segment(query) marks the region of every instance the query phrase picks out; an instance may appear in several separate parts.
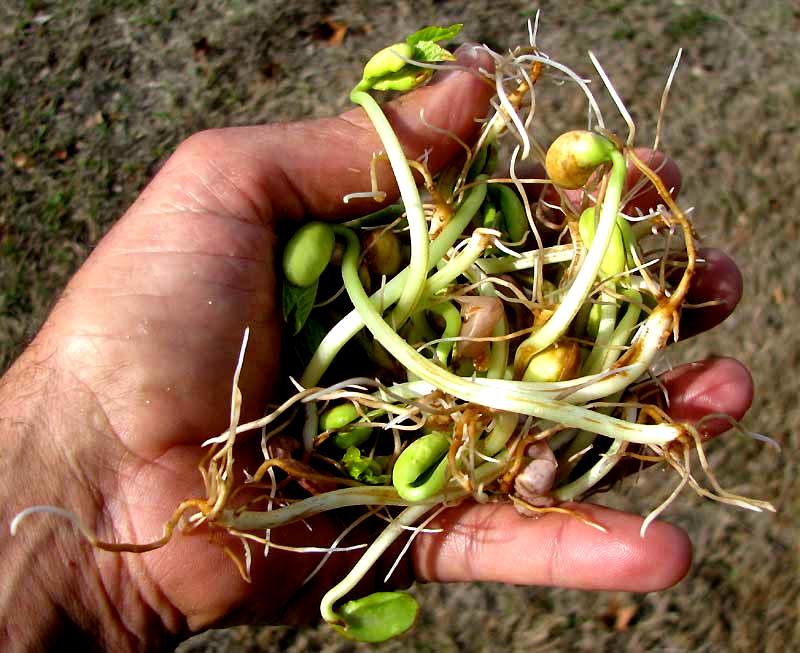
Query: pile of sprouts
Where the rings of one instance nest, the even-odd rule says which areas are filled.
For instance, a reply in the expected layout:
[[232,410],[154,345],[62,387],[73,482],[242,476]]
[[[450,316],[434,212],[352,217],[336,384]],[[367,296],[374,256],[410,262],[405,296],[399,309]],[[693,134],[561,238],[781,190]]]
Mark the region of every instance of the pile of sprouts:
[[[390,166],[400,191],[400,202],[345,224],[305,222],[287,242],[283,257],[283,307],[291,393],[258,420],[240,424],[238,379],[246,347],[247,333],[235,372],[229,429],[205,443],[209,450],[200,466],[207,497],[181,503],[160,541],[147,546],[94,544],[119,550],[146,550],[165,544],[175,527],[220,529],[240,537],[248,554],[236,561],[243,576],[249,577],[250,543],[259,542],[269,551],[272,530],[326,511],[362,505],[364,519],[384,519],[382,530],[364,549],[351,571],[322,598],[321,616],[346,637],[379,642],[408,630],[417,616],[417,602],[406,592],[385,591],[350,600],[344,599],[397,538],[423,537],[429,523],[439,512],[462,501],[510,501],[525,515],[564,511],[594,528],[604,528],[563,503],[581,499],[616,480],[619,462],[666,463],[677,472],[676,488],[644,521],[641,534],[687,484],[703,496],[758,511],[770,505],[731,494],[717,483],[706,462],[697,425],[674,422],[665,411],[665,397],[650,371],[660,351],[678,335],[678,322],[698,261],[693,227],[654,168],[634,152],[634,124],[595,57],[590,57],[630,130],[625,140],[608,131],[587,81],[539,50],[532,26],[529,45],[501,55],[484,48],[494,60],[493,72],[480,72],[496,89],[492,112],[483,122],[475,143],[462,143],[463,156],[435,176],[424,159],[409,161],[372,91],[409,91],[456,58],[438,44],[458,34],[457,26],[426,28],[372,56],[350,98],[366,112],[383,144],[371,161],[373,186],[342,198],[386,198],[376,181],[379,166]],[[546,150],[532,135],[537,82],[548,76],[577,85],[588,101],[589,125],[560,135]],[[257,469],[237,470],[235,453],[242,440],[260,436],[264,460]],[[645,186],[656,189],[660,201],[646,213],[626,214],[622,211]],[[535,180],[517,175],[518,163],[527,160],[542,163],[547,174]],[[350,526],[325,550],[318,567],[347,547],[340,545]],[[695,451],[707,479],[702,485],[689,466]],[[638,171],[639,182],[626,190],[628,166]]]

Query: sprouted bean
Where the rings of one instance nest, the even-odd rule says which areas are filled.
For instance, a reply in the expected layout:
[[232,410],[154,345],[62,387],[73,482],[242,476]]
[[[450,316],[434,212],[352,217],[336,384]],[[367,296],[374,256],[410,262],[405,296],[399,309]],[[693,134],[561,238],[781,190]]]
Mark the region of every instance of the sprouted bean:
[[[364,506],[365,518],[392,515],[349,574],[322,598],[321,615],[345,636],[374,643],[400,634],[413,624],[418,608],[412,596],[399,592],[382,592],[340,603],[398,536],[421,533],[436,511],[465,500],[511,500],[521,513],[564,512],[602,531],[604,526],[558,504],[590,494],[627,457],[670,465],[680,478],[671,495],[646,518],[642,531],[688,485],[703,496],[753,510],[772,509],[770,504],[726,492],[710,470],[696,426],[675,422],[635,384],[648,374],[659,352],[678,331],[678,318],[697,264],[693,227],[657,174],[632,149],[636,130],[598,60],[591,58],[630,129],[625,142],[605,130],[597,102],[583,78],[538,50],[531,27],[531,44],[505,54],[493,53],[494,73],[483,73],[498,91],[494,109],[474,143],[465,143],[462,158],[434,177],[424,161],[409,162],[371,90],[408,91],[428,79],[436,67],[455,58],[437,43],[453,38],[461,26],[426,28],[372,56],[350,98],[367,112],[385,149],[369,163],[372,172],[387,159],[399,186],[401,202],[342,226],[307,223],[288,241],[283,259],[285,307],[295,338],[314,345],[314,355],[290,375],[300,380],[283,402],[259,420],[239,424],[238,372],[234,382],[230,427],[207,442],[209,450],[201,465],[207,497],[187,499],[177,508],[158,541],[145,545],[105,543],[83,529],[93,545],[110,550],[144,551],[165,545],[182,516],[190,528],[220,529],[274,547],[272,540],[257,535],[317,514],[349,506]],[[575,129],[559,136],[546,151],[531,134],[536,92],[550,73],[575,82],[588,99],[589,114],[598,129]],[[252,489],[267,476],[272,479],[259,511],[250,493],[247,506],[237,503],[233,451],[244,434],[263,431],[264,464],[246,480]],[[661,207],[641,216],[624,215],[626,173],[631,165],[659,196]],[[545,245],[536,229],[541,208],[561,211],[563,230],[557,243]],[[530,205],[525,189],[536,184],[553,184],[562,199],[559,205]],[[548,179],[522,179],[515,174],[516,158],[530,155],[544,163]],[[502,140],[512,140],[510,178],[495,177]],[[345,294],[315,305],[318,288],[344,286]],[[343,200],[386,195],[375,187],[354,190]],[[574,208],[564,191],[582,188],[586,204]],[[302,441],[299,455],[278,445],[280,436]],[[708,483],[702,485],[689,464],[695,450]],[[342,546],[344,534],[332,543],[321,564]],[[425,192],[420,194],[412,169],[425,179]],[[336,363],[346,348],[344,379]],[[248,555],[237,567],[248,578]],[[19,514],[12,529],[32,511]]]

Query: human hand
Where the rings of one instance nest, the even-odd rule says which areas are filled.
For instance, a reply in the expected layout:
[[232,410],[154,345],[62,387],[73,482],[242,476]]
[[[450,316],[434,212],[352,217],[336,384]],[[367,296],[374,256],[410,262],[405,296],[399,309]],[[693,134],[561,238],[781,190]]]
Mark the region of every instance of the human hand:
[[[31,504],[56,503],[77,511],[103,540],[142,542],[156,540],[173,508],[186,497],[204,495],[197,467],[201,441],[228,425],[231,380],[245,326],[252,330],[241,381],[244,419],[256,416],[277,387],[279,316],[274,266],[279,227],[309,217],[334,220],[364,211],[364,205],[340,203],[345,192],[368,187],[369,156],[381,146],[359,110],[331,120],[205,132],[186,141],[102,242],[68,286],[40,333],[4,378],[0,389],[8,452],[4,462],[4,511],[7,516]],[[224,553],[202,530],[176,537],[164,548],[141,555],[93,551],[60,523],[40,517],[25,523],[16,542],[2,541],[3,552],[25,550],[5,557],[12,570],[6,600],[19,596],[28,581],[30,614],[48,616],[50,631],[65,614],[109,648],[153,648],[155,640],[219,624],[258,619],[275,622],[315,614],[318,596],[353,558],[338,555],[308,587],[299,584],[319,559],[273,550],[267,558],[254,557],[251,585],[238,577]],[[666,524],[654,523],[644,540],[639,537],[640,518],[592,506],[581,509],[610,530],[604,535],[558,514],[535,520],[521,518],[510,507],[466,504],[442,514],[443,534],[417,539],[411,559],[415,577],[427,580],[482,580],[645,591],[670,586],[686,573],[691,549],[684,533]],[[432,147],[429,164],[434,170],[455,155],[460,146],[422,125],[418,110],[424,105],[426,122],[446,126],[466,140],[476,127],[473,117],[485,113],[491,89],[467,74],[458,74],[397,100],[388,113],[410,159]],[[673,418],[725,411],[738,418],[747,408],[751,391],[746,370],[728,359],[674,371],[671,378]],[[282,544],[330,544],[337,531],[333,522],[318,518],[311,533],[302,524],[283,527],[275,536]],[[708,298],[724,294],[731,309],[739,297],[723,284],[737,274],[727,263],[723,277],[699,273],[695,286]],[[38,471],[36,484],[14,484],[24,460]],[[40,640],[48,636],[41,622],[28,628]],[[37,566],[32,581],[23,572],[25,559]],[[33,559],[35,547],[49,550]],[[392,187],[387,175],[380,188]]]

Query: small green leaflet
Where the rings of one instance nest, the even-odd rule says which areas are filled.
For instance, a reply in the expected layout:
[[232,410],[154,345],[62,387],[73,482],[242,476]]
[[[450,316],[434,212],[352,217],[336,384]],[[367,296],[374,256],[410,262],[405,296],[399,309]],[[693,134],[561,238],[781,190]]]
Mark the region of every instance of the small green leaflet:
[[282,304],[284,320],[289,324],[293,313],[293,335],[299,333],[309,316],[313,307],[317,292],[318,284],[316,281],[309,286],[303,287],[296,286],[285,280],[284,279],[282,294]]
[[442,61],[455,61],[456,57],[451,53],[434,42],[425,41],[415,45],[413,60],[423,63],[434,63]]
[[461,30],[463,24],[456,24],[449,27],[428,26],[407,37],[406,42],[410,45],[414,46],[414,60],[425,63],[433,63],[441,61],[452,61],[457,58],[448,51],[437,44],[437,41],[449,40],[455,37]]
[[410,45],[414,46],[423,41],[435,42],[439,41],[453,39],[461,30],[464,24],[454,24],[448,27],[429,26],[423,28],[407,37],[406,42]]
[[389,475],[381,473],[382,469],[379,463],[371,457],[364,456],[357,447],[351,446],[346,451],[341,460],[342,463],[349,475],[354,479],[363,483],[371,485],[383,485],[389,482]]
[[304,369],[308,364],[328,331],[329,330],[312,315],[305,322],[299,332],[293,335],[290,341],[291,347],[287,349],[286,353],[292,361],[293,369]]

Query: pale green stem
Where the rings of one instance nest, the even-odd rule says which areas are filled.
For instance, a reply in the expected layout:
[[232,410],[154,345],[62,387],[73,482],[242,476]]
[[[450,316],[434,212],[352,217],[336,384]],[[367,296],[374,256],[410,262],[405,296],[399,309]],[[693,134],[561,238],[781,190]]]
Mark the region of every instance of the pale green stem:
[[324,595],[320,604],[320,611],[323,618],[329,623],[338,623],[340,619],[334,610],[334,605],[356,586],[359,582],[392,543],[411,526],[424,516],[432,508],[430,504],[409,506],[399,514],[376,538],[370,545],[348,574]]
[[410,503],[402,499],[392,486],[353,486],[319,494],[271,511],[253,511],[233,509],[225,510],[218,521],[226,526],[236,530],[245,531],[264,530],[299,521],[327,511],[343,507],[362,505],[387,505],[406,506]]
[[526,340],[526,354],[532,356],[552,344],[566,332],[575,316],[588,297],[608,248],[615,226],[627,170],[625,160],[620,152],[614,150],[609,153],[612,164],[605,195],[602,205],[594,239],[578,272],[569,289],[564,295],[562,301],[547,322]]
[[[597,436],[596,432],[585,430],[581,430],[574,436],[564,454],[559,457],[561,461],[558,468],[558,481],[566,479],[574,468],[580,461],[578,454],[586,449],[596,440]],[[596,409],[597,413],[606,415],[612,412],[612,408],[608,406],[601,406]],[[606,398],[607,402],[615,403],[622,397],[622,391]]]
[[503,449],[513,433],[519,420],[518,415],[511,413],[502,412],[496,416],[494,426],[488,434],[480,443],[480,452],[487,456],[494,456]]
[[621,347],[629,343],[633,332],[639,319],[641,312],[642,295],[635,290],[629,289],[625,289],[621,293],[631,300],[628,307],[616,326],[612,335],[607,344],[607,348],[600,369],[607,369],[611,367],[622,354]]
[[[507,339],[493,341],[490,345],[490,349],[489,364],[486,373],[486,378],[491,378],[500,379],[504,378],[508,365],[509,351],[510,347]],[[492,334],[493,337],[498,338],[507,335],[508,325],[504,313],[493,329]],[[494,286],[490,283],[485,283],[480,286],[479,291],[481,295],[492,297],[497,297],[497,293]],[[481,279],[485,277],[484,272],[479,272]]]
[[[599,307],[600,316],[597,335],[594,340],[594,344],[588,356],[583,365],[582,371],[584,375],[592,375],[603,371],[603,365],[604,357],[607,352],[607,347],[613,336],[618,312],[616,298],[608,292],[603,292],[600,296],[598,307]],[[613,284],[611,284],[610,292],[614,290]]]
[[608,474],[616,465],[619,461],[627,443],[621,440],[615,440],[597,463],[579,478],[574,481],[551,492],[551,496],[559,502],[571,501],[579,497],[594,486]]
[[[616,439],[596,464],[580,477],[567,485],[554,490],[551,495],[559,501],[570,501],[582,495],[604,478],[616,465],[619,461],[627,446],[626,442]],[[636,421],[636,409],[628,406],[626,418],[630,421]]]
[[355,88],[350,95],[351,101],[361,106],[367,114],[383,144],[385,153],[388,157],[406,212],[411,248],[411,256],[407,278],[392,315],[395,328],[399,328],[413,311],[422,294],[429,267],[429,252],[430,242],[428,234],[428,227],[418,189],[403,149],[391,125],[377,102],[369,93]]
[[408,333],[408,340],[413,343],[420,343],[433,340],[437,337],[435,332],[428,322],[424,311],[417,311],[410,316],[411,327]]
[[[416,505],[399,497],[394,487],[390,485],[384,486],[356,486],[343,488],[312,496],[280,508],[268,511],[252,511],[236,509],[226,509],[221,512],[217,522],[234,530],[243,531],[260,531],[307,519],[315,515],[340,508],[355,506],[403,506]],[[507,462],[507,455],[501,453],[496,460],[484,463],[475,469],[476,482],[489,483],[503,473]],[[439,493],[420,503],[425,505],[429,508],[443,503],[456,501],[466,496],[462,486],[452,482]]]
[[558,432],[551,436],[547,441],[548,446],[555,452],[563,447],[576,437],[576,429],[565,429]]
[[[648,444],[667,444],[682,433],[679,427],[668,424],[647,425],[633,424],[555,399],[551,399],[525,390],[521,384],[500,379],[469,379],[460,377],[445,370],[421,355],[395,332],[376,309],[362,287],[357,270],[359,247],[358,238],[349,230],[337,226],[337,233],[348,241],[342,265],[344,285],[353,304],[361,314],[367,327],[378,341],[413,375],[462,400],[476,403],[500,410],[518,413],[631,441]],[[486,385],[492,383],[502,384],[508,390],[504,393],[488,391]]]
[[540,260],[542,265],[567,262],[573,259],[575,248],[571,244],[553,246],[542,249],[532,250],[524,252],[518,257],[508,256],[484,259],[479,262],[479,267],[488,274],[500,274],[538,268]]
[[[605,377],[596,375],[561,382],[545,383],[512,381],[504,379],[485,379],[478,377],[473,380],[474,385],[483,387],[479,390],[487,396],[509,396],[507,405],[497,407],[502,410],[513,410],[519,412],[514,406],[557,396],[566,403],[580,404],[606,397],[622,390],[647,371],[672,328],[672,313],[665,308],[657,307],[637,331],[636,341],[639,351],[637,357],[611,375]],[[338,325],[349,324],[353,334],[363,327],[363,321],[355,309]],[[437,385],[433,382],[427,381],[414,384],[401,384],[401,388],[427,387],[418,393],[410,389],[409,397],[431,391]],[[237,433],[262,427],[261,420],[237,427]],[[324,367],[318,368],[320,376],[328,363],[321,357]],[[308,381],[304,385],[313,385],[315,381]],[[345,337],[339,346],[347,342]]]
[[313,448],[313,443],[318,433],[318,420],[317,407],[315,403],[311,402],[306,404],[305,409],[305,418],[302,433],[303,446],[305,451],[311,451]]
[[[381,533],[371,544],[344,579],[326,593],[322,599],[320,609],[323,618],[330,623],[337,623],[339,619],[334,610],[334,604],[353,589],[397,537],[420,520],[434,506],[457,501],[465,497],[467,493],[458,485],[452,482],[449,487],[419,505],[411,505],[400,513]],[[475,469],[475,481],[480,484],[490,482],[503,472],[507,463],[507,456],[501,454],[496,462],[488,462]]]
[[445,288],[456,279],[467,271],[481,256],[492,243],[491,235],[482,229],[476,229],[470,238],[466,247],[451,258],[435,273],[427,279],[423,295],[423,301],[430,301],[436,293]]
[[[638,320],[641,310],[639,304],[642,296],[637,291],[627,289],[622,291],[631,301],[609,340],[602,360],[601,369],[607,369],[618,359],[621,353],[617,347],[628,343],[633,328]],[[615,440],[609,449],[608,456],[603,458],[583,476],[572,483],[557,490],[559,500],[565,501],[570,500],[586,491],[606,475],[619,459],[613,456],[624,449],[624,443],[620,440]],[[594,441],[595,434],[584,431],[576,436],[570,448],[564,458],[568,458],[573,454],[583,449]],[[610,403],[618,402],[622,395],[621,391],[607,398]],[[610,412],[610,408],[602,407],[597,410],[603,412]]]
[[[493,379],[499,379],[504,378],[508,366],[509,344],[508,340],[502,339],[490,343],[490,352],[488,368],[486,372],[486,378]],[[496,338],[501,338],[507,334],[507,324],[506,317],[502,316],[492,331],[492,336]]]
[[627,361],[626,365],[610,373],[604,371],[599,375],[585,376],[566,381],[548,383],[511,381],[502,379],[493,380],[477,378],[473,382],[499,393],[524,393],[532,397],[561,397],[564,401],[574,404],[582,404],[605,397],[624,389],[647,371],[661,347],[672,332],[672,313],[669,307],[658,306],[638,329],[634,341],[638,349],[637,356]]
[[459,310],[449,301],[445,301],[430,306],[428,310],[440,316],[445,321],[445,326],[441,335],[444,340],[438,343],[436,347],[436,356],[440,363],[445,366],[448,364],[448,358],[453,347],[454,342],[450,339],[458,336],[462,327],[462,323]]

